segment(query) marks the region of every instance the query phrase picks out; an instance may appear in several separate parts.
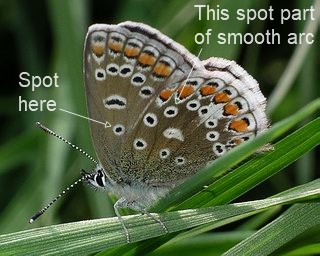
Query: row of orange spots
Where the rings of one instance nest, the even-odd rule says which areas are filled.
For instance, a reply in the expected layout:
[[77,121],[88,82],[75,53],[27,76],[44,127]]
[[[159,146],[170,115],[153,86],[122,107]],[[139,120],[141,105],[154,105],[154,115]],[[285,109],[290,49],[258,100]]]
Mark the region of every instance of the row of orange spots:
[[239,107],[235,104],[227,103],[224,107],[224,114],[227,115],[232,115],[234,116],[239,115]]
[[219,92],[214,96],[213,101],[216,103],[225,103],[230,101],[231,99],[229,95],[226,92],[222,91],[224,92]]
[[161,100],[165,102],[166,101],[171,97],[174,91],[174,90],[169,89],[165,89],[162,91],[161,92],[159,96]]
[[154,68],[153,72],[155,76],[160,77],[166,78],[167,77],[172,73],[172,67],[168,64],[161,62],[159,62]]
[[204,85],[200,88],[200,92],[202,96],[206,96],[213,95],[216,91],[216,87],[215,87],[211,85]]
[[229,128],[237,132],[246,132],[248,128],[249,124],[249,120],[246,118],[242,118],[244,119],[236,119],[231,121],[229,125]]
[[177,92],[177,96],[178,95],[180,99],[184,99],[189,96],[194,92],[194,87],[193,85],[185,84],[186,85],[182,85],[178,88]]
[[154,65],[157,59],[156,58],[152,53],[146,52],[142,52],[138,59],[139,63],[143,66],[150,66]]
[[98,57],[101,57],[105,52],[105,47],[99,44],[92,44],[91,47],[92,52]]
[[129,58],[134,58],[138,56],[140,52],[140,49],[139,48],[127,45],[124,50],[125,57],[126,55]]
[[244,140],[239,138],[235,138],[232,140],[234,143],[234,144],[238,145],[242,143],[243,141]]
[[121,51],[123,47],[123,43],[122,41],[110,40],[109,41],[108,46],[113,52],[117,53],[121,52]]

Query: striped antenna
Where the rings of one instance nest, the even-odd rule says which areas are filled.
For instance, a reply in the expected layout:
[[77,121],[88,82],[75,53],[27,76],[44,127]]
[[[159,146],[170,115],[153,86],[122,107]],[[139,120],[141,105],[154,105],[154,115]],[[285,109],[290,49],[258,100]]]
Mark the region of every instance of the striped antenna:
[[[83,169],[82,171],[82,177],[80,178],[71,185],[64,190],[57,196],[46,206],[32,216],[29,221],[30,225],[32,223],[51,207],[55,202],[79,183],[80,183],[87,180],[91,177],[91,174],[86,173]],[[98,165],[98,162],[91,156],[82,149],[68,141],[68,140],[59,135],[43,125],[39,122],[36,122],[37,126],[42,130],[51,135],[61,140],[73,148],[77,150],[83,154],[93,162]]]
[[[29,221],[30,225],[32,223],[44,213],[59,199],[65,194],[69,191],[75,186],[79,183],[84,181],[88,179],[88,176],[90,176],[90,174],[83,174],[83,176],[79,179],[76,181],[71,185],[64,190],[56,197],[46,206],[44,207],[33,215],[30,219]],[[84,171],[81,173],[85,173]]]
[[67,144],[68,145],[77,150],[83,154],[93,162],[96,164],[98,164],[98,163],[95,159],[82,149],[70,142],[66,139],[56,133],[45,126],[39,122],[36,122],[36,124],[40,129],[53,136],[61,140]]

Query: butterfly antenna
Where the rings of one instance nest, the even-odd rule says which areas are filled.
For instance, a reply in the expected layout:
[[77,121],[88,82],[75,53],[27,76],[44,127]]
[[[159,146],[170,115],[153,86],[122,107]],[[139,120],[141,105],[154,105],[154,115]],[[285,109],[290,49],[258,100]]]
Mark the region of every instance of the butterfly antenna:
[[65,194],[69,191],[79,183],[84,181],[88,179],[88,176],[90,176],[90,174],[88,174],[83,171],[83,176],[76,181],[71,185],[64,190],[56,197],[46,206],[39,211],[34,214],[30,219],[29,221],[30,225],[32,223],[44,213],[59,199]]
[[39,122],[36,122],[36,124],[40,129],[49,134],[61,140],[73,148],[77,150],[83,154],[93,162],[96,164],[98,164],[98,162],[90,155],[82,149],[70,142],[66,139],[56,133],[45,126]]

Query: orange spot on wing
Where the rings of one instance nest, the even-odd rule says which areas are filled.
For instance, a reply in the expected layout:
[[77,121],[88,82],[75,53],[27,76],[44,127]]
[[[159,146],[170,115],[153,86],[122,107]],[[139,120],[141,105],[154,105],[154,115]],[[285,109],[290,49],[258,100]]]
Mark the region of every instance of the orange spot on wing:
[[190,85],[186,84],[185,86],[181,85],[178,89],[177,91],[177,95],[178,95],[180,99],[183,99],[191,95],[194,91],[194,89],[192,85]]
[[138,56],[140,52],[140,49],[138,48],[136,48],[128,46],[126,48],[125,46],[124,53],[127,57],[131,57],[133,58]]
[[153,72],[154,72],[156,76],[167,77],[171,74],[172,70],[172,68],[170,66],[163,63],[158,63],[154,68]]
[[164,101],[167,101],[171,96],[173,93],[173,91],[169,89],[167,89],[163,90],[160,94],[160,98]]
[[234,120],[230,122],[229,128],[237,132],[243,132],[247,131],[248,125],[248,124],[245,120],[241,119],[237,119],[239,120]]
[[155,61],[156,63],[156,58],[154,56],[147,53],[142,53],[139,57],[138,61],[143,65],[146,66],[150,66],[154,65]]
[[108,47],[113,51],[119,53],[117,52],[121,52],[123,44],[122,43],[114,42],[109,42]]
[[224,107],[224,114],[227,115],[231,115],[235,116],[239,114],[239,110],[238,112],[239,109],[237,105],[228,103],[228,105],[227,103]]
[[93,53],[97,56],[102,56],[105,52],[105,47],[100,45],[91,45],[91,49]]
[[213,95],[215,93],[216,89],[214,86],[209,85],[205,85],[201,87],[200,90],[201,95],[204,96]]
[[231,100],[229,96],[229,95],[224,92],[219,92],[221,93],[217,93],[214,97],[214,99],[213,99],[215,103],[225,103],[230,101]]
[[243,140],[239,138],[235,138],[234,140],[233,138],[233,142],[237,145],[241,144],[243,141]]

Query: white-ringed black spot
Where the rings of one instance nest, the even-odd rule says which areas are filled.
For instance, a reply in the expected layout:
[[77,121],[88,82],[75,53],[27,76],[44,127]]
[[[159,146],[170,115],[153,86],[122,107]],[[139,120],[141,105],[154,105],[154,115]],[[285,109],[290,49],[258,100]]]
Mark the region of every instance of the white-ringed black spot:
[[158,120],[156,115],[153,113],[147,113],[144,117],[143,121],[146,126],[150,127],[154,127],[158,124]]
[[104,106],[108,109],[125,109],[126,107],[127,99],[119,95],[111,95],[103,100],[103,102]]
[[124,126],[120,124],[117,124],[113,126],[113,130],[114,134],[119,136],[124,134],[125,130],[125,127]]
[[203,116],[207,114],[209,111],[209,107],[207,106],[203,106],[199,108],[198,112],[199,116]]
[[186,104],[186,108],[191,111],[196,111],[200,106],[200,102],[197,100],[192,100],[190,101]]
[[119,75],[122,77],[128,77],[132,74],[133,70],[133,67],[132,66],[128,64],[125,64],[120,67]]
[[176,165],[180,165],[179,166],[184,164],[185,162],[185,158],[180,156],[178,157],[176,157],[175,160]]
[[154,89],[152,87],[148,86],[143,86],[139,92],[139,95],[143,98],[148,98],[154,93]]
[[217,119],[209,118],[211,119],[206,120],[205,123],[205,127],[208,128],[214,128],[216,127],[218,123]]
[[137,73],[133,75],[131,79],[131,83],[135,86],[139,86],[143,85],[146,80],[146,78],[144,74],[140,73]]
[[164,111],[164,116],[168,118],[172,118],[176,116],[178,113],[178,108],[175,106],[168,106]]
[[213,146],[213,152],[218,156],[219,156],[225,153],[226,152],[226,148],[225,145],[224,145],[220,143],[215,143]]
[[141,138],[138,138],[134,140],[133,144],[134,148],[138,150],[142,150],[146,148],[147,146],[147,144],[145,140]]
[[161,149],[159,153],[161,159],[165,159],[169,157],[170,153],[170,150],[167,148],[163,149]]
[[106,78],[106,72],[105,70],[101,68],[97,68],[95,71],[95,77],[97,81],[104,81]]
[[210,141],[216,141],[218,140],[220,135],[219,132],[215,131],[211,131],[206,134],[206,139]]
[[106,68],[107,74],[108,74],[112,76],[114,76],[118,75],[119,70],[119,66],[117,64],[111,63],[109,64],[108,64]]

